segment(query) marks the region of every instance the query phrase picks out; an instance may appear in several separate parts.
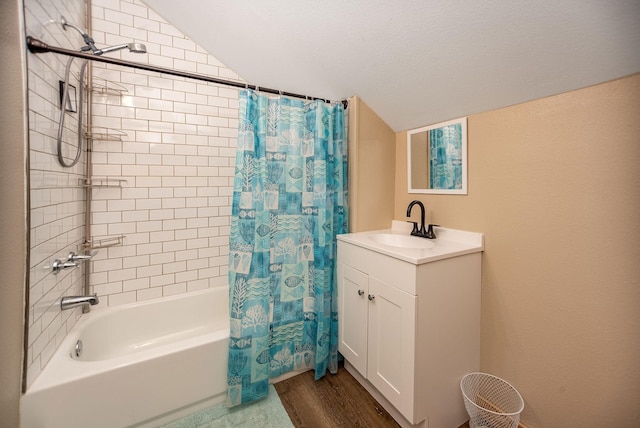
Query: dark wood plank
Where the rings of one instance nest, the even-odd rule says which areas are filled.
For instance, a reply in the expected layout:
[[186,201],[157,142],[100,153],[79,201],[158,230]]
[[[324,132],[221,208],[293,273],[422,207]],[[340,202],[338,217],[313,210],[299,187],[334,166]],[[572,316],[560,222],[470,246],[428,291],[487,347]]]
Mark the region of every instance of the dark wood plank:
[[[318,381],[314,381],[314,371],[309,371],[275,384],[275,388],[285,409],[296,428],[360,427],[395,428],[400,427],[386,411],[341,365],[336,375],[329,374]],[[470,428],[467,422],[458,428]]]
[[275,388],[292,422],[296,428],[307,428],[342,427],[346,428],[361,427],[397,428],[399,426],[385,410],[344,368],[340,367],[336,375],[327,374],[324,378],[314,382],[314,371],[309,371],[275,384]]

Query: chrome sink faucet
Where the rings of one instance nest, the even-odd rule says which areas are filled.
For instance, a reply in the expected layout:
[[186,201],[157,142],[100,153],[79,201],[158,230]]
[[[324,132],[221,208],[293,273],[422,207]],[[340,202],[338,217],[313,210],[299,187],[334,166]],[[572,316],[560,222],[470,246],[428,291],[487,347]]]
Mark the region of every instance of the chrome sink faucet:
[[414,205],[418,205],[420,207],[421,213],[420,227],[418,228],[417,222],[409,221],[408,222],[413,224],[413,230],[411,231],[411,235],[425,238],[430,239],[435,239],[436,237],[433,227],[438,225],[429,224],[428,229],[425,229],[425,208],[422,202],[418,200],[414,200],[408,205],[407,212],[407,217],[411,217],[411,212]]

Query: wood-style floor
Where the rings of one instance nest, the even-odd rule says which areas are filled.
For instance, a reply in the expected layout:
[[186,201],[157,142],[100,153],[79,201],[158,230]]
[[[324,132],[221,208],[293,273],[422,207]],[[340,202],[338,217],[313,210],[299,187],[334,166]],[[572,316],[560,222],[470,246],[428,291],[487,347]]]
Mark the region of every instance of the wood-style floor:
[[[293,424],[297,428],[353,428],[357,427],[396,428],[400,427],[386,411],[341,365],[336,375],[327,374],[324,378],[314,382],[314,371],[309,371],[275,384],[276,391]],[[459,428],[469,428],[467,423]]]
[[395,428],[400,427],[373,397],[341,366],[336,375],[328,374],[318,381],[314,381],[314,371],[309,371],[275,384],[275,388],[292,422],[296,428],[355,427],[391,427]]

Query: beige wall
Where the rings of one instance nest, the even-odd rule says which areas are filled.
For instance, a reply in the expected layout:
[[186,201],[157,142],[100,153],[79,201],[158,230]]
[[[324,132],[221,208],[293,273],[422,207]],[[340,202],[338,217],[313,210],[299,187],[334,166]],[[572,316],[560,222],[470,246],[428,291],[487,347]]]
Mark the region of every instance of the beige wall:
[[395,182],[395,133],[385,122],[358,97],[351,97],[349,104],[349,179],[350,231],[354,232],[389,228],[393,217]]
[[3,262],[2,279],[0,286],[0,427],[17,427],[19,420],[19,404],[21,381],[24,293],[25,286],[27,229],[25,199],[26,195],[25,174],[26,167],[25,154],[25,109],[24,54],[25,50],[20,23],[21,19],[21,2],[17,0],[3,2],[0,18],[0,86],[2,90],[2,103],[0,103],[0,129],[2,129],[2,140],[0,144],[0,217],[0,258]]
[[468,196],[408,195],[406,189],[406,132],[397,133],[395,218],[403,221],[407,204],[413,199],[421,199],[432,214],[432,221],[448,227],[485,232],[486,247],[483,259],[481,369],[509,380],[523,394],[526,404],[521,420],[530,427],[637,426],[640,416],[640,152],[640,74],[620,80],[468,117],[469,189]]

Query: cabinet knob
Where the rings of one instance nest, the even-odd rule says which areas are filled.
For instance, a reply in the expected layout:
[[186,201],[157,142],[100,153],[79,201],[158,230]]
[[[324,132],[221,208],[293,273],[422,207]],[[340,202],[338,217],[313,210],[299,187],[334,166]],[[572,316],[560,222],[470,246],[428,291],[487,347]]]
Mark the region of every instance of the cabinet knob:
[[368,300],[371,301],[373,301],[375,298],[375,296],[370,294],[368,296]]
[[360,289],[358,291],[358,295],[360,296],[364,295],[364,291]]

